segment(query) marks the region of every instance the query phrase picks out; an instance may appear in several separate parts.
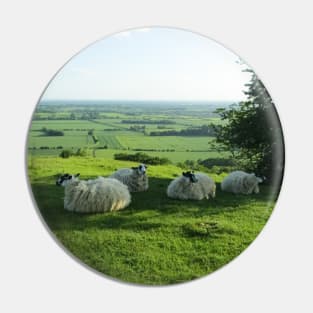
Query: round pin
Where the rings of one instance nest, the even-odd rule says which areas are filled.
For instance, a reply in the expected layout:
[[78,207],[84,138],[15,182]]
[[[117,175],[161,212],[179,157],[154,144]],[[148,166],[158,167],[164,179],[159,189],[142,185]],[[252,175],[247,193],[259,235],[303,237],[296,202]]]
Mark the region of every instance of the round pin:
[[164,27],[146,27],[123,31],[104,38],[86,47],[67,62],[52,79],[43,93],[34,111],[30,125],[27,144],[27,170],[34,201],[43,220],[60,245],[84,265],[100,274],[123,282],[147,285],[166,285],[187,282],[207,275],[226,265],[250,245],[262,230],[271,214],[280,191],[284,169],[284,145],[282,127],[273,101],[268,91],[253,69],[234,53],[215,41],[197,33],[181,29]]

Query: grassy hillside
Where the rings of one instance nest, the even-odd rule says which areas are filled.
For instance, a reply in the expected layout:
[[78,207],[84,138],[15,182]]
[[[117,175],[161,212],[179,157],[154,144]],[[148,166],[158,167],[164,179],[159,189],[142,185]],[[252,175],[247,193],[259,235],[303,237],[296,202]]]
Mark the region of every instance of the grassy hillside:
[[50,156],[30,156],[28,160],[29,177],[34,196],[41,214],[51,230],[67,249],[86,264],[102,273],[128,282],[153,285],[172,284],[191,280],[208,274],[226,264],[243,251],[255,238],[264,226],[272,211],[276,195],[270,192],[271,188],[267,186],[261,186],[261,194],[248,196],[236,196],[221,192],[218,184],[226,174],[210,175],[217,183],[217,195],[214,200],[192,201],[181,201],[168,199],[165,194],[166,188],[172,178],[181,174],[181,169],[173,165],[163,166],[149,166],[150,187],[148,192],[133,194],[131,205],[123,211],[112,213],[88,215],[74,214],[63,209],[63,188],[54,185],[57,173],[81,173],[82,179],[101,175],[106,176],[116,169],[133,165],[134,163],[99,158],[84,158],[74,157],[66,159]]

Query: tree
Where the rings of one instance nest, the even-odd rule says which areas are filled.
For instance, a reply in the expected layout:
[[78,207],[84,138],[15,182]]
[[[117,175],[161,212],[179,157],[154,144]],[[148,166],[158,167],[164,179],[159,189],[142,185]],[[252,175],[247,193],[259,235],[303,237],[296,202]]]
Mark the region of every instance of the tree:
[[64,150],[58,155],[63,158],[68,158],[74,154],[73,151],[69,150]]
[[276,177],[280,180],[284,165],[284,154],[283,137],[280,122],[273,102],[265,87],[256,75],[250,68],[244,71],[251,72],[251,79],[249,83],[245,85],[248,89],[244,92],[247,96],[247,100],[233,105],[227,109],[218,109],[217,112],[225,123],[220,125],[215,125],[216,139],[217,144],[230,151],[237,166],[246,171],[253,172],[270,180]]

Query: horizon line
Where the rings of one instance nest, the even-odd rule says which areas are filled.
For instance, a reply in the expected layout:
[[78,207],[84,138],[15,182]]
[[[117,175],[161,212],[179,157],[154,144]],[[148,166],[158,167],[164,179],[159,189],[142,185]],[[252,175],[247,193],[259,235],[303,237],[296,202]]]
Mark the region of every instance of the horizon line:
[[245,101],[242,99],[231,99],[233,100],[225,99],[213,99],[209,100],[205,99],[157,99],[41,99],[37,102],[39,103],[44,102],[49,102],[56,101],[60,102],[61,101],[101,101],[110,102],[108,101],[117,102],[238,102]]

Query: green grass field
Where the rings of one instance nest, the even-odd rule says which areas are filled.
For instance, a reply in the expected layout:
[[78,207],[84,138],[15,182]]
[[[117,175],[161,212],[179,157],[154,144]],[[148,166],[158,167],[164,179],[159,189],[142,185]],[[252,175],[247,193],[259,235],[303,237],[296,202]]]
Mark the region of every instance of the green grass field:
[[68,212],[63,209],[64,188],[54,185],[58,173],[81,173],[82,179],[101,175],[106,176],[116,169],[130,166],[136,163],[111,160],[107,158],[72,157],[68,159],[50,156],[28,156],[28,172],[33,194],[40,212],[48,226],[65,248],[86,264],[99,272],[127,282],[151,285],[176,284],[194,279],[209,274],[229,262],[238,255],[252,242],[262,229],[271,214],[276,197],[269,186],[261,186],[260,194],[247,196],[227,194],[220,191],[219,183],[226,174],[217,175],[209,174],[217,183],[217,194],[215,200],[191,201],[180,201],[167,198],[165,192],[170,180],[180,174],[182,170],[174,165],[160,166],[149,166],[148,173],[151,185],[147,192],[132,194],[132,204],[123,211],[103,214],[84,215]]
[[[90,102],[86,104],[57,104],[39,106],[35,112],[28,138],[28,148],[30,154],[40,156],[58,156],[62,150],[71,150],[75,153],[79,149],[87,148],[91,150],[97,148],[92,154],[97,157],[112,159],[115,153],[126,152],[132,154],[142,151],[154,156],[167,158],[174,164],[188,160],[196,161],[200,159],[229,157],[229,153],[220,153],[216,151],[211,151],[209,143],[213,140],[210,136],[150,136],[150,132],[173,130],[178,131],[208,125],[212,123],[217,124],[221,123],[219,117],[213,113],[216,107],[211,105],[184,105],[179,103],[171,104],[151,104],[131,103],[112,104],[108,103],[100,105]],[[40,130],[44,128],[51,130],[62,131],[65,136],[48,136]],[[92,130],[98,140],[97,144],[88,133]],[[135,126],[144,127],[144,131],[135,131]]]
[[41,121],[34,120],[36,121],[33,121],[31,126],[31,130],[39,130],[43,127],[47,127],[49,129],[63,130],[70,129],[101,129],[101,130],[105,127],[101,124],[94,123],[86,120],[45,120]]
[[181,151],[194,150],[207,151],[209,147],[208,142],[212,139],[208,137],[188,137],[166,136],[145,136],[136,134],[130,135],[125,134],[117,137],[122,146],[127,147],[131,149],[135,149],[139,148],[144,149],[175,149],[175,151]]

